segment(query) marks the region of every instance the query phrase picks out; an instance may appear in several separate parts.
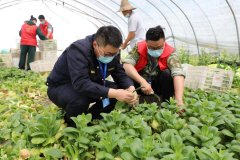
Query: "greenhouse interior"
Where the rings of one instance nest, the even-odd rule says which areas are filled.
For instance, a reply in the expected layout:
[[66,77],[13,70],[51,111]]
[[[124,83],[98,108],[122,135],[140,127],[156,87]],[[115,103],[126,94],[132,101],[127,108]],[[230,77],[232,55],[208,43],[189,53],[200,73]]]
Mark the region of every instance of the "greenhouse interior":
[[234,0],[86,0],[0,0],[0,16],[1,22],[0,37],[0,160],[240,160],[240,0]]

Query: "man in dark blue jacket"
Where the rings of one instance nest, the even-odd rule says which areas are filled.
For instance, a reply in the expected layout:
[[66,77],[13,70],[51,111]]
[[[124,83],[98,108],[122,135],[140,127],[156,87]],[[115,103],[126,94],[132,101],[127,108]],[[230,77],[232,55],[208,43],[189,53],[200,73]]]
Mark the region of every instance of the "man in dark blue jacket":
[[[51,101],[66,111],[65,120],[70,126],[74,126],[74,124],[70,117],[74,117],[83,113],[92,113],[93,118],[100,118],[100,113],[104,112],[107,113],[111,112],[114,108],[116,101],[117,100],[132,104],[136,103],[138,97],[133,92],[135,89],[132,80],[126,75],[122,65],[120,62],[120,54],[119,48],[122,43],[122,37],[120,32],[116,27],[110,26],[104,26],[99,29],[95,35],[88,36],[84,39],[79,40],[71,44],[63,53],[59,58],[47,80],[48,90],[48,95]],[[114,82],[107,81],[106,79],[110,74],[113,78]],[[93,106],[89,108],[89,104],[96,102]]]

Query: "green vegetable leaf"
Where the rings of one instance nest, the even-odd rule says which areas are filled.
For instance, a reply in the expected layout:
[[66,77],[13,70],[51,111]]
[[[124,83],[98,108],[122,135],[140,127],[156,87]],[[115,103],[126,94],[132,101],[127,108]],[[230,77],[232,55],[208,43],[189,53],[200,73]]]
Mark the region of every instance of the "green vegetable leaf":
[[223,129],[221,132],[225,135],[229,137],[234,137],[234,134],[230,131],[226,129]]
[[60,149],[52,148],[53,149],[48,149],[48,150],[44,152],[45,157],[51,156],[49,157],[53,158],[62,158],[63,156],[63,154],[61,150]]
[[198,134],[202,131],[196,126],[192,125],[188,125],[189,129],[195,134]]
[[121,158],[123,158],[123,160],[135,160],[135,159],[132,155],[132,154],[128,152],[124,152],[121,154]]
[[48,139],[44,138],[40,138],[36,137],[38,138],[32,138],[31,141],[33,144],[40,144],[46,141]]
[[230,147],[231,149],[232,150],[238,153],[240,153],[240,146],[238,145],[234,145]]

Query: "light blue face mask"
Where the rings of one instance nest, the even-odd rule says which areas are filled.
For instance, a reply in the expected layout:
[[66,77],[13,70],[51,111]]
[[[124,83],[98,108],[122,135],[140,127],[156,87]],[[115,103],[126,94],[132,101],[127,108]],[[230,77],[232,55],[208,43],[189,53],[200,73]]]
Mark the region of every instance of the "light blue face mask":
[[105,64],[110,63],[115,57],[116,56],[117,56],[119,52],[114,55],[108,56],[102,56],[105,55],[103,51],[100,52],[99,45],[98,46],[96,49],[98,50],[99,56],[97,59],[99,61]]
[[153,57],[158,58],[160,55],[161,57],[162,52],[163,54],[163,49],[154,50],[150,49],[148,49],[148,54]]
[[116,56],[109,56],[105,57],[103,56],[99,56],[97,59],[101,62],[106,64],[111,62],[114,58]]

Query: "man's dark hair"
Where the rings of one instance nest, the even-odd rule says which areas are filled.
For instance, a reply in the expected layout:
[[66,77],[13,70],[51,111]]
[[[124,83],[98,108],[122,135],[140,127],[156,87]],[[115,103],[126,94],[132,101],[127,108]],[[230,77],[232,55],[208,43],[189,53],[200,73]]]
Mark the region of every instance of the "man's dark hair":
[[153,41],[157,41],[162,38],[165,39],[165,35],[163,30],[162,27],[158,25],[158,26],[151,28],[150,27],[146,34],[146,38],[147,42],[149,40]]
[[112,26],[104,26],[99,28],[95,35],[95,38],[94,38],[98,44],[98,45],[106,47],[104,46],[109,45],[110,45],[116,48],[119,48],[121,46],[122,42],[122,36],[120,32],[116,27]]
[[39,14],[38,19],[45,19],[44,15],[40,15]]

